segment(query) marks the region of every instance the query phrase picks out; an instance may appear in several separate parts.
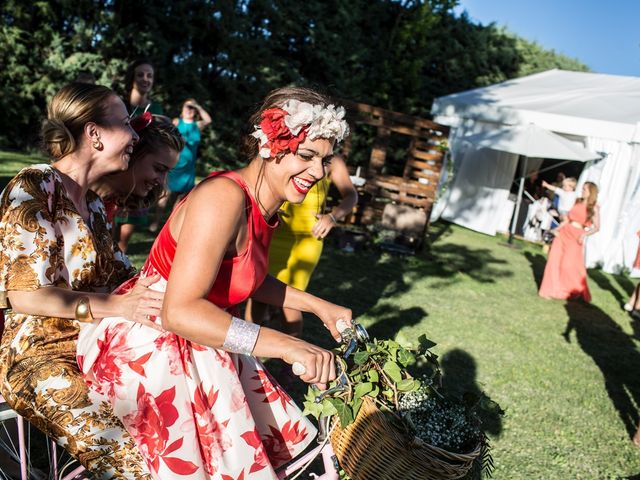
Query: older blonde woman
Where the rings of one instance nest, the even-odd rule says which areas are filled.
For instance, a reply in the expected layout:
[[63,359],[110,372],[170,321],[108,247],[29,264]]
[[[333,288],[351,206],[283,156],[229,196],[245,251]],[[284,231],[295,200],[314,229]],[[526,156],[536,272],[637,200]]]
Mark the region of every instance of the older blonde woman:
[[145,279],[126,295],[110,295],[111,290],[134,273],[129,261],[115,246],[108,228],[104,204],[88,186],[105,175],[126,170],[139,137],[129,124],[129,115],[121,99],[107,87],[76,83],[63,88],[51,101],[42,133],[44,145],[53,163],[29,166],[16,175],[3,192],[0,201],[0,300],[2,308],[8,308],[0,349],[0,391],[10,406],[69,451],[97,478],[149,479],[149,472],[131,438],[113,413],[106,397],[88,388],[79,371],[76,361],[76,345],[80,323],[91,319],[116,315],[149,324],[148,316],[159,313],[163,294],[148,289],[154,278]]

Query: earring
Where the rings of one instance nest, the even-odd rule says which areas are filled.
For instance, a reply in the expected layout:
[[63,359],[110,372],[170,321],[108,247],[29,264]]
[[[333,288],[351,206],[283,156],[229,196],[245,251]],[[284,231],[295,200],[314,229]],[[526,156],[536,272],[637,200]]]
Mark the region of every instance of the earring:
[[101,142],[99,138],[92,142],[92,147],[99,151],[102,151],[104,147],[102,142]]

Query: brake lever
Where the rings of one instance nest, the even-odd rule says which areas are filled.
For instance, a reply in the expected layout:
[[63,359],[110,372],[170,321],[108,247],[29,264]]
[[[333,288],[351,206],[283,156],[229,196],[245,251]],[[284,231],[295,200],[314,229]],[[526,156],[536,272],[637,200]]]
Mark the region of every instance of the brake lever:
[[[354,322],[352,328],[347,328],[341,332],[342,342],[347,344],[344,354],[341,356],[344,360],[348,359],[357,347],[359,343],[365,344],[370,338],[365,328],[360,324]],[[315,403],[319,403],[327,396],[342,391],[344,391],[348,383],[348,378],[343,366],[343,362],[339,361],[335,363],[338,371],[337,381],[337,385],[329,389],[322,392],[314,398]]]
[[314,398],[315,403],[320,403],[326,396],[345,390],[347,383],[347,376],[342,366],[342,361],[336,361],[336,367],[338,371],[338,375],[336,379],[337,385],[329,389],[322,392]]

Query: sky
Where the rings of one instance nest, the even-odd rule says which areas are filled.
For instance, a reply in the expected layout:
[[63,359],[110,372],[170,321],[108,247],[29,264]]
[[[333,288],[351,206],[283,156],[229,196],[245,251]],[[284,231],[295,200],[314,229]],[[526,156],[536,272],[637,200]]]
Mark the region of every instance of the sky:
[[617,75],[640,76],[640,0],[460,0],[460,5],[456,10],[457,14],[465,10],[473,21],[484,25],[494,22],[529,40],[535,41],[544,47],[577,59],[588,66],[593,72]]

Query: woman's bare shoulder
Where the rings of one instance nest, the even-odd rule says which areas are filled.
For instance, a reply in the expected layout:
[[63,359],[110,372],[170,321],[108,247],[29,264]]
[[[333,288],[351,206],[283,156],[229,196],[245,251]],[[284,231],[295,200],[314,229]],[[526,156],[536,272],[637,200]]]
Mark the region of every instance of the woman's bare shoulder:
[[244,202],[245,196],[243,188],[234,180],[226,176],[221,175],[214,177],[205,179],[196,186],[189,196],[192,197],[192,203],[201,204],[206,207],[219,206],[229,209],[238,210],[244,208]]

